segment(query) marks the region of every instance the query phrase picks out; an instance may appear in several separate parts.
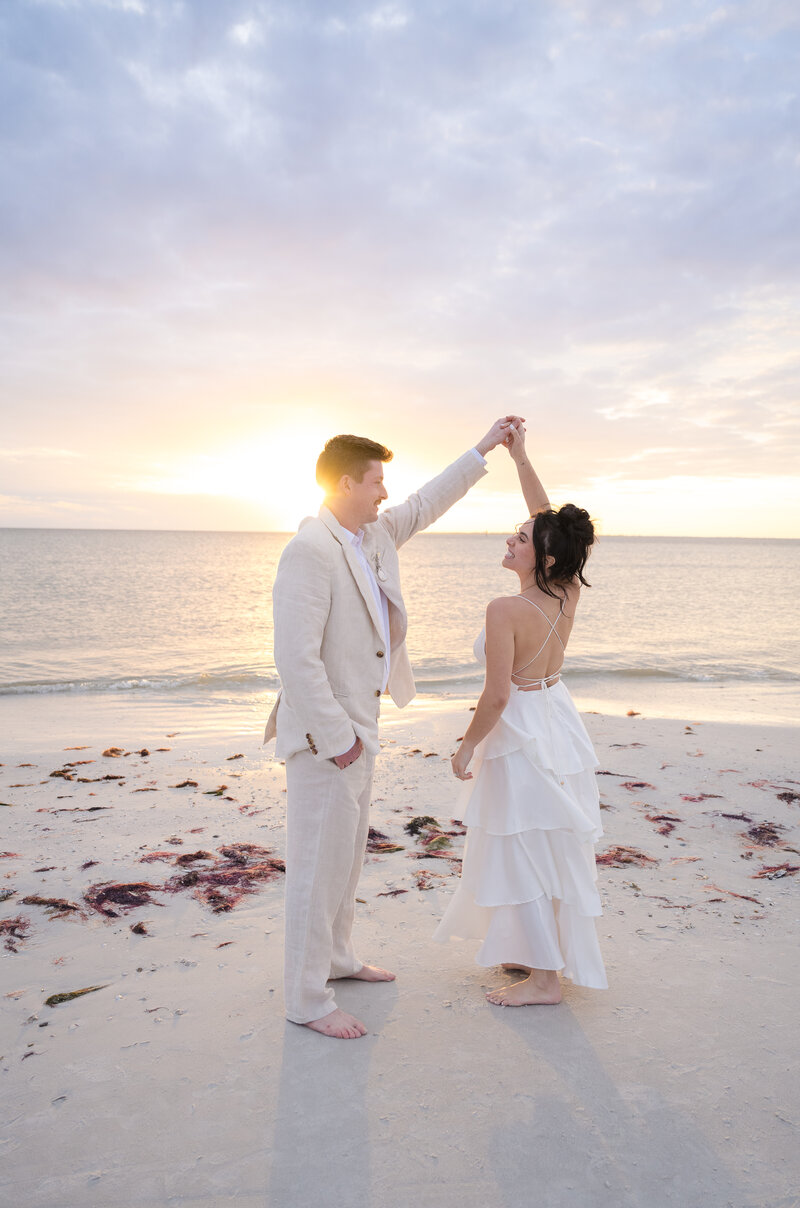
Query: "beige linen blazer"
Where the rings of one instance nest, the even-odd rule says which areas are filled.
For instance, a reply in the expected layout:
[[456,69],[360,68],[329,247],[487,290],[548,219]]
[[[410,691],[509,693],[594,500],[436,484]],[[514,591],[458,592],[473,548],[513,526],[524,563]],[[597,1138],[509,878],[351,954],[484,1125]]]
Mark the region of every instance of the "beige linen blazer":
[[[386,655],[382,621],[370,583],[352,545],[337,535],[338,524],[325,506],[317,518],[307,517],[282,553],[273,587],[274,657],[282,687],[266,728],[264,742],[277,736],[275,756],[282,759],[307,748],[320,762],[349,750],[358,735],[369,753],[378,754],[378,718]],[[362,550],[369,564],[386,576],[377,580],[388,600],[391,654],[387,689],[396,705],[403,708],[415,695],[414,680],[405,644],[407,617],[401,590],[397,549],[440,517],[487,472],[481,460],[471,449],[401,504],[384,510],[375,522],[365,526]]]

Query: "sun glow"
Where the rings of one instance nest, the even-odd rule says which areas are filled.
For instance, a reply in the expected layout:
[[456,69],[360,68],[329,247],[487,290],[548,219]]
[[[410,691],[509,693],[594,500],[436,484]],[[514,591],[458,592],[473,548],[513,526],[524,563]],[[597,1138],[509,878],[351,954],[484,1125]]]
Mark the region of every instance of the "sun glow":
[[[132,483],[137,492],[183,500],[193,519],[200,515],[200,528],[216,507],[230,506],[228,528],[294,532],[304,516],[317,514],[323,495],[315,480],[315,462],[333,428],[310,417],[298,418],[295,424],[257,433],[251,440],[237,440],[210,453],[185,455],[168,464],[154,465],[151,474]],[[800,480],[786,476],[739,478],[676,476],[664,479],[629,479],[611,475],[572,483],[550,481],[550,495],[555,507],[569,499],[588,508],[603,534],[656,535],[717,535],[760,536],[797,537],[800,532]],[[433,532],[508,532],[524,515],[524,503],[508,466],[495,454],[487,476],[432,527]],[[427,457],[415,457],[411,443],[398,449],[396,458],[385,467],[385,484],[389,494],[386,506],[396,506],[443,467],[426,466]],[[161,500],[165,516],[171,514],[165,499]]]
[[157,472],[138,483],[139,489],[151,493],[170,495],[208,496],[247,501],[256,505],[264,517],[264,528],[276,531],[293,531],[303,517],[318,511],[322,495],[315,481],[316,460],[330,432],[320,427],[318,431],[304,423],[300,432],[289,427],[260,434],[248,442],[228,446],[212,454],[200,454],[180,460],[162,475]]
[[[136,479],[135,486],[139,492],[155,495],[227,500],[252,505],[251,520],[271,531],[295,531],[303,517],[318,513],[324,495],[315,480],[316,461],[326,442],[336,431],[331,425],[306,417],[298,418],[296,426],[289,424],[256,434],[250,440],[231,443],[211,453],[184,455],[168,465],[163,462],[152,467],[152,473]],[[389,506],[401,502],[433,475],[401,455],[398,463],[388,463],[385,470]]]

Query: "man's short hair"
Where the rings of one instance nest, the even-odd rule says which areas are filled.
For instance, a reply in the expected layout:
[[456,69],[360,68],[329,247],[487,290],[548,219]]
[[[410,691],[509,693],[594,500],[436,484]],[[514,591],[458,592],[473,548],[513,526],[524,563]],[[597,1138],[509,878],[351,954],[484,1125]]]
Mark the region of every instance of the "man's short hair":
[[333,492],[343,475],[348,475],[358,482],[362,481],[369,463],[373,461],[388,462],[393,458],[392,452],[384,446],[367,438],[346,434],[336,436],[327,441],[316,463],[316,481],[327,492]]

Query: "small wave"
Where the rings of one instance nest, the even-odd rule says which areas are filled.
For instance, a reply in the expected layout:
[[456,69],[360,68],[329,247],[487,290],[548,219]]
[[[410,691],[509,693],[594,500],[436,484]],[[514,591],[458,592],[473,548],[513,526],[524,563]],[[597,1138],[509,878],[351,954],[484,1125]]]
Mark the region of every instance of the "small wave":
[[278,676],[253,672],[235,674],[202,672],[197,674],[140,676],[136,677],[101,677],[90,679],[39,681],[21,681],[0,685],[0,696],[37,694],[41,695],[128,692],[144,692],[163,693],[193,689],[212,692],[217,691],[257,692],[276,691],[279,686]]
[[[696,666],[681,670],[650,666],[603,666],[596,663],[589,665],[577,660],[573,663],[568,662],[563,669],[564,678],[568,681],[588,679],[606,681],[655,681],[665,683],[770,683],[793,684],[800,683],[800,674],[783,668],[758,666],[750,668],[739,664],[734,667],[726,665]],[[429,667],[415,675],[418,690],[425,692],[450,691],[466,686],[480,685],[483,681],[483,673],[466,667],[437,674],[434,668]]]
[[[125,692],[160,695],[175,692],[250,694],[273,692],[279,688],[279,679],[274,671],[244,667],[185,673],[159,673],[79,678],[18,680],[0,685],[0,696],[112,693]],[[650,665],[603,665],[599,659],[576,659],[565,666],[564,675],[568,682],[590,679],[603,681],[625,680],[696,683],[729,683],[794,684],[800,682],[800,673],[775,666],[736,664],[695,663],[679,668]],[[416,666],[417,690],[424,693],[448,693],[479,688],[483,681],[483,673],[476,663],[443,665],[429,659]]]
[[570,676],[594,677],[602,679],[642,679],[678,682],[720,683],[727,682],[745,682],[762,683],[767,682],[800,683],[800,673],[779,666],[772,667],[761,664],[750,666],[742,663],[732,664],[696,664],[673,669],[660,666],[632,666],[616,667],[590,666],[576,662],[565,667],[565,675]]

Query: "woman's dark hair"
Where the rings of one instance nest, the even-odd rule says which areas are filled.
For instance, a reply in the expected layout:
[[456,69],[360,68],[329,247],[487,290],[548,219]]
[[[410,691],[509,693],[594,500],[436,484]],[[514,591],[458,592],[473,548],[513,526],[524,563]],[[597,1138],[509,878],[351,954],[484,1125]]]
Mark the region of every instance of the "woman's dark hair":
[[[536,514],[533,520],[533,542],[535,554],[535,580],[538,587],[545,593],[555,598],[561,598],[553,589],[553,584],[570,583],[576,576],[582,585],[591,586],[582,574],[594,540],[594,527],[587,511],[569,503],[562,506],[558,511],[547,509]],[[549,568],[545,560],[551,556],[555,561]]]

